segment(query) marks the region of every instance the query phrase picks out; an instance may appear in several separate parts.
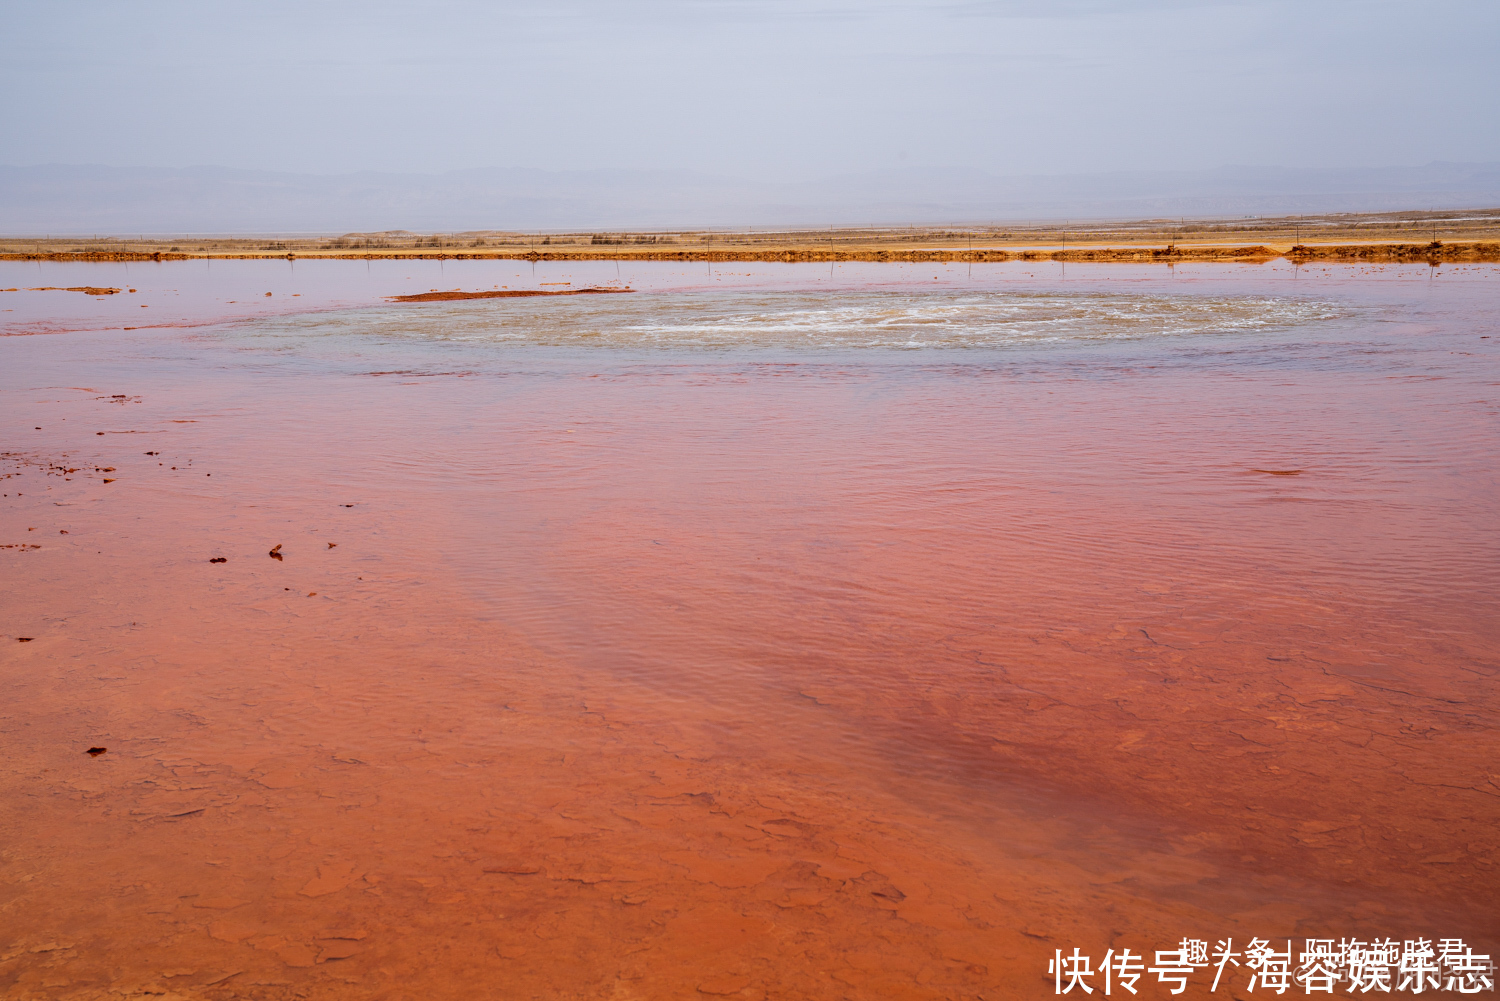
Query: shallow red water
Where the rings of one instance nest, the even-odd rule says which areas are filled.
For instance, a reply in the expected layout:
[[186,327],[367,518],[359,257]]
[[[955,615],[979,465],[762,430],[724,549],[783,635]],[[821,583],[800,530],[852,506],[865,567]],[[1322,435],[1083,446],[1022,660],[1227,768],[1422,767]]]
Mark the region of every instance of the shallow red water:
[[[716,285],[664,268],[628,277],[641,298],[558,313],[551,301],[416,314],[364,308],[357,274],[298,271],[318,309],[205,328],[233,287],[267,284],[249,267],[175,309],[177,328],[122,332],[123,301],[36,308],[0,339],[6,453],[0,536],[5,564],[0,983],[15,998],[165,991],[187,996],[1023,997],[1049,993],[1052,950],[1169,949],[1181,938],[1426,935],[1494,944],[1495,782],[1498,421],[1495,270],[1201,268],[1176,275],[1112,266],[1041,276],[1010,267],[930,276],[871,266],[819,288],[825,272],[768,268]],[[939,347],[830,347],[894,324]],[[66,284],[110,284],[101,267]]]

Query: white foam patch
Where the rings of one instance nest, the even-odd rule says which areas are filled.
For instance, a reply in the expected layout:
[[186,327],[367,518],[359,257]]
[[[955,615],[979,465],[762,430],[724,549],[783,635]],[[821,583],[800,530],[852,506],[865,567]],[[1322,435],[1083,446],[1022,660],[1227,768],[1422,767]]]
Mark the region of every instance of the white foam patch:
[[769,348],[910,350],[980,348],[1175,337],[1280,330],[1350,315],[1349,307],[1329,301],[1272,297],[1224,297],[1152,294],[923,292],[647,294],[603,297],[599,300],[494,300],[412,305],[259,320],[243,333],[271,336],[348,336],[432,340],[471,344],[526,344],[607,348],[720,349]]

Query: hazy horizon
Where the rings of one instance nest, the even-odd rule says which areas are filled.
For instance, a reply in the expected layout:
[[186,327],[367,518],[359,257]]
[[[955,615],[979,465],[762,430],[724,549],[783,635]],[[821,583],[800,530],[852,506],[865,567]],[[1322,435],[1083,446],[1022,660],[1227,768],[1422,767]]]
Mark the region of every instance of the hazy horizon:
[[13,8],[0,47],[9,72],[0,104],[0,232],[301,231],[876,224],[1450,208],[1500,204],[1500,130],[1475,126],[1500,119],[1500,5],[1462,0],[1426,4],[1223,0],[1070,0],[1041,7],[1013,0],[762,0],[518,3],[196,4],[159,0],[124,7],[75,2]]
[[690,170],[545,171],[532,169],[463,170],[437,174],[362,172],[322,175],[200,167],[178,169],[51,165],[31,168],[0,167],[0,234],[22,235],[345,233],[408,230],[422,232],[819,227],[823,226],[968,225],[1033,221],[1257,216],[1492,207],[1500,204],[1500,164],[1432,164],[1411,168],[1340,170],[1234,167],[1200,171],[1125,171],[1095,174],[998,176],[963,168],[913,168],[841,174],[785,185]]

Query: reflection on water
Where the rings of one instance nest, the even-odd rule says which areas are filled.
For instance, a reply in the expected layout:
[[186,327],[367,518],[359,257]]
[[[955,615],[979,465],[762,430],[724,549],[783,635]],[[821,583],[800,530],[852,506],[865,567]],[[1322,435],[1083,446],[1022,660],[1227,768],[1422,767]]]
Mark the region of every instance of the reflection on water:
[[1312,282],[1259,268],[1204,269],[1178,285],[1149,270],[1107,265],[1061,282],[1004,270],[978,288],[925,288],[870,267],[864,287],[818,292],[808,271],[772,269],[696,290],[663,268],[638,297],[353,307],[349,285],[298,286],[314,308],[249,317],[194,299],[190,329],[11,337],[0,343],[7,426],[0,534],[5,564],[3,853],[0,982],[17,997],[112,991],[193,997],[445,996],[506,990],[521,996],[952,997],[1045,994],[1053,949],[1170,948],[1181,937],[1456,936],[1494,945],[1496,597],[1500,598],[1494,269],[1445,285],[1404,272]]

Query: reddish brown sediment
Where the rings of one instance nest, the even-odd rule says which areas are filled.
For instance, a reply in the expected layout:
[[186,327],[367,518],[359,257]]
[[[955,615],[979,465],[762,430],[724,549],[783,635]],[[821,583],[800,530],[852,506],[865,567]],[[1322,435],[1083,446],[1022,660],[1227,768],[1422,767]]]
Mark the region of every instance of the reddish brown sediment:
[[[86,286],[77,287],[42,287],[28,288],[29,291],[63,291],[78,292],[98,296],[118,294],[123,290],[119,288]],[[6,291],[16,291],[16,289],[3,290]]]
[[[954,379],[899,378],[850,364],[672,361],[639,374],[581,366],[554,379],[429,377],[425,385],[233,364],[170,372],[157,333],[144,360],[128,363],[116,335],[26,345],[36,386],[90,385],[86,396],[6,393],[52,413],[46,446],[5,453],[4,545],[47,536],[45,549],[5,549],[0,782],[2,996],[373,997],[525,997],[953,998],[1046,996],[1053,949],[1174,948],[1181,938],[1263,937],[1494,936],[1500,811],[1491,511],[1493,406],[1465,406],[1446,343],[1427,331],[1407,345],[1397,390],[1383,371],[1247,366],[1228,379],[1174,367],[1101,379],[975,371]],[[94,437],[103,420],[154,439]],[[1243,968],[1217,994],[1245,999]],[[122,474],[104,490],[82,470]]]
[[635,289],[620,287],[590,287],[577,289],[559,290],[500,290],[473,292],[449,291],[393,296],[387,297],[393,301],[406,302],[422,302],[523,297],[583,295],[633,292]]

